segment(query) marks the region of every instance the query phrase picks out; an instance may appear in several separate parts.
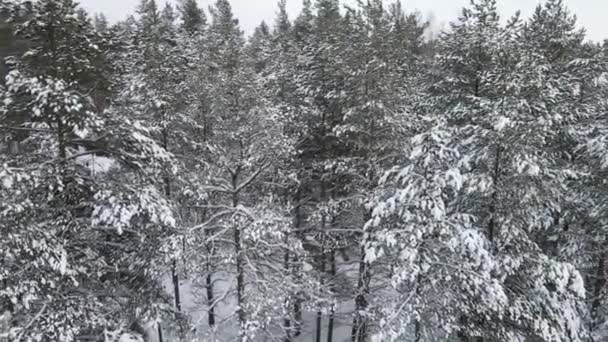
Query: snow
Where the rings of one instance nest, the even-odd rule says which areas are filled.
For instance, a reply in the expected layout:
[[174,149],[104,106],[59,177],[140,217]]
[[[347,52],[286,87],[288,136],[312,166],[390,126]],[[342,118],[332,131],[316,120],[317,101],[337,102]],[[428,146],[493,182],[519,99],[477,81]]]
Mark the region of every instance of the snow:
[[[0,95],[0,119],[18,127],[1,127],[7,141],[21,140],[16,154],[0,145],[0,302],[12,303],[13,317],[0,316],[0,335],[14,324],[20,340],[74,340],[82,327],[105,329],[105,342],[157,341],[160,327],[166,342],[180,341],[171,305],[173,286],[169,273],[178,271],[182,308],[192,342],[230,342],[249,334],[248,342],[284,342],[282,323],[296,296],[304,297],[303,333],[292,342],[313,342],[317,311],[323,314],[322,342],[327,341],[329,311],[336,307],[334,342],[349,342],[354,316],[366,316],[373,342],[414,341],[415,325],[422,327],[423,341],[448,341],[458,331],[489,340],[522,342],[533,336],[550,342],[585,342],[591,326],[596,339],[607,335],[605,302],[596,302],[596,281],[606,236],[608,145],[607,99],[608,57],[600,46],[584,45],[573,25],[574,19],[558,0],[544,2],[533,17],[507,26],[491,1],[477,1],[432,44],[412,45],[423,37],[424,23],[381,6],[381,1],[361,1],[348,17],[340,17],[339,2],[327,0],[302,17],[295,35],[258,35],[246,44],[225,1],[218,1],[206,33],[193,38],[150,5],[111,32],[112,43],[98,36],[68,7],[52,13],[34,1],[30,22],[15,33],[29,40],[42,42],[54,26],[58,44],[37,44],[12,66]],[[212,272],[216,325],[209,328],[205,272]],[[156,280],[136,288],[135,298],[128,298],[135,282],[122,273],[136,269]],[[132,320],[144,320],[147,339],[130,331]],[[107,155],[82,148],[82,139],[99,142]],[[358,294],[366,294],[366,307],[354,306]],[[239,326],[239,310],[247,311],[246,326]],[[237,308],[237,281],[245,296]],[[365,288],[366,268],[372,276],[367,294]],[[107,272],[121,275],[109,286]],[[158,281],[167,296],[158,297]],[[327,266],[337,267],[335,277]]]
[[511,121],[509,118],[502,116],[500,116],[497,121],[494,127],[496,131],[501,131],[510,126],[511,125]]
[[0,173],[0,181],[3,188],[7,190],[12,188],[13,186],[13,178],[11,175],[7,174],[3,171],[4,172]]
[[128,334],[122,334],[118,341],[119,342],[144,342],[144,340],[141,336],[137,336],[132,334]]
[[[113,158],[109,158],[104,156],[100,156],[93,154],[88,154],[90,155],[80,156],[75,159],[77,163],[90,169],[93,174],[103,174],[109,172],[112,168],[117,167],[117,163]],[[85,148],[80,147],[75,154],[82,154],[86,152]]]
[[[216,341],[221,342],[234,340],[237,336],[237,328],[233,320],[226,321],[227,318],[232,317],[236,309],[236,303],[234,295],[230,295],[218,303],[215,310],[216,322],[220,322],[215,331],[210,331],[207,324],[207,319],[205,292],[195,288],[191,280],[180,280],[180,295],[183,310],[191,317],[198,341]],[[352,322],[353,301],[350,299],[345,301],[338,301],[336,309],[333,341],[347,341],[350,337]],[[294,342],[309,342],[315,338],[317,313],[312,311],[303,311],[303,317],[302,336],[293,339]],[[214,275],[214,292],[217,298],[224,297],[224,293],[234,293],[234,282],[226,280],[232,275],[223,272],[219,272]],[[147,322],[146,327],[146,332],[149,337],[148,342],[158,342],[157,325],[153,322]],[[322,342],[327,341],[328,317],[326,312],[322,324]],[[173,293],[173,285],[170,277],[164,278],[165,290],[169,294]],[[357,264],[341,271],[356,277]],[[165,341],[171,341],[172,332],[163,329],[163,337]],[[257,342],[267,342],[266,337],[261,336],[253,340]]]

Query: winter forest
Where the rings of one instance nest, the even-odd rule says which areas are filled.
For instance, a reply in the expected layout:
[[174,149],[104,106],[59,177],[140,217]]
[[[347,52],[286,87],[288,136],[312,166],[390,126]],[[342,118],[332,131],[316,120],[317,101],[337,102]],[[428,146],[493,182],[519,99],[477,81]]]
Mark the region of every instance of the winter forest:
[[0,53],[4,58],[0,91],[0,341],[241,342],[608,342],[608,53],[608,45],[586,39],[583,26],[561,0],[543,0],[530,16],[501,17],[495,0],[473,0],[441,33],[429,35],[429,24],[420,14],[397,1],[363,0],[349,7],[336,0],[304,0],[300,14],[290,18],[284,0],[278,1],[274,22],[262,23],[251,36],[241,30],[228,0],[204,3],[182,0],[173,5],[157,0],[145,0],[123,21],[111,24],[102,14],[88,15],[75,0],[0,0]]

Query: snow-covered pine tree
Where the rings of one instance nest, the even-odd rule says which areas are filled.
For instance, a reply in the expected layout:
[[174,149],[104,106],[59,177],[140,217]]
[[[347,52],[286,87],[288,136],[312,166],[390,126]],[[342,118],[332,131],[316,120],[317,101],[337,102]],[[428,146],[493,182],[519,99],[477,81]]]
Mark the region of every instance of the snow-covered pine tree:
[[354,9],[350,9],[346,16],[350,46],[344,55],[345,61],[345,113],[340,123],[333,131],[346,147],[348,152],[339,158],[339,163],[331,170],[345,181],[344,188],[348,195],[345,199],[351,209],[347,212],[348,216],[343,235],[349,245],[350,253],[360,261],[352,281],[354,289],[352,296],[355,310],[351,335],[352,340],[363,342],[368,340],[372,327],[374,307],[377,303],[371,289],[381,289],[385,283],[383,275],[374,277],[374,272],[366,260],[366,245],[368,236],[362,228],[371,217],[373,193],[379,178],[396,159],[403,146],[403,125],[407,119],[403,109],[404,85],[409,82],[401,68],[405,59],[414,61],[414,56],[409,56],[410,51],[397,44],[406,34],[412,35],[416,34],[404,28],[396,32],[390,13],[381,1],[370,1]]
[[[519,38],[519,21],[516,17],[503,26],[500,22],[494,0],[480,0],[465,9],[461,18],[439,41],[440,54],[436,66],[438,80],[430,89],[430,114],[441,119],[449,135],[429,132],[430,138],[454,136],[459,140],[439,149],[456,156],[444,176],[448,180],[435,179],[434,188],[444,183],[449,188],[464,189],[454,198],[441,194],[446,189],[424,190],[423,194],[438,196],[427,207],[436,220],[454,212],[469,217],[465,234],[475,234],[475,242],[463,242],[467,248],[479,248],[469,251],[488,257],[483,267],[489,267],[483,279],[493,284],[496,291],[488,293],[480,288],[458,289],[462,294],[454,296],[456,311],[444,310],[449,314],[437,323],[455,330],[462,337],[477,336],[482,338],[519,339],[533,337],[549,340],[582,340],[587,336],[582,311],[585,292],[581,275],[572,264],[561,262],[542,249],[537,237],[553,222],[552,210],[559,208],[568,192],[563,190],[575,172],[557,157],[554,143],[564,120],[577,120],[575,114],[548,109],[552,99],[557,97],[568,98],[568,92],[545,80],[547,76],[536,55],[525,48]],[[396,194],[378,208],[391,208],[402,221],[417,218],[422,212],[411,213],[407,211],[415,200],[410,196],[418,194],[428,171],[413,172],[411,165],[402,171]],[[432,278],[442,272],[425,267],[424,278],[436,284],[443,280]],[[426,265],[419,251],[426,239],[415,246],[413,257]],[[467,272],[457,272],[458,276],[480,274],[480,270],[471,267]],[[384,244],[399,246],[398,240],[388,235],[390,239],[383,237]],[[421,145],[413,151],[427,155],[426,148]],[[462,284],[480,284],[476,279],[467,279]],[[533,93],[550,95],[529,97]]]
[[[212,338],[238,338],[243,341],[257,338],[274,339],[272,332],[285,329],[284,321],[289,305],[285,305],[296,291],[311,292],[295,284],[290,268],[284,268],[284,257],[287,251],[298,255],[304,253],[298,241],[290,231],[292,225],[287,205],[276,189],[289,177],[277,173],[285,161],[290,157],[293,144],[285,137],[279,113],[264,99],[252,62],[247,58],[245,41],[228,1],[218,0],[211,9],[211,21],[206,34],[205,50],[208,82],[209,117],[213,123],[206,146],[208,156],[206,173],[210,175],[203,189],[206,193],[207,220],[192,228],[192,233],[204,236],[203,245],[213,245],[212,265],[214,278],[225,277],[229,281],[226,288],[211,287],[214,293],[221,289],[217,296],[235,304],[228,317],[218,317],[212,331],[202,332]],[[283,341],[285,334],[280,334],[278,338]]]
[[70,0],[44,0],[32,4],[29,20],[18,26],[17,34],[37,43],[22,56],[16,56],[2,93],[2,121],[11,113],[22,113],[22,120],[8,130],[28,132],[21,142],[23,149],[16,154],[1,153],[1,189],[2,265],[0,298],[9,309],[8,339],[46,339],[71,341],[108,332],[120,333],[136,328],[147,315],[154,315],[155,305],[161,303],[154,275],[155,249],[142,249],[144,239],[148,246],[160,246],[160,238],[167,227],[175,224],[168,202],[148,183],[156,177],[155,166],[170,162],[170,156],[150,138],[149,131],[128,118],[109,111],[100,112],[89,95],[108,70],[99,68],[98,60],[107,57],[94,40],[96,34],[83,12],[76,16],[76,4]]
[[247,45],[246,57],[250,59],[256,73],[257,74],[264,74],[272,57],[270,49],[271,43],[271,36],[270,29],[266,23],[263,20],[255,29]]
[[[160,11],[154,0],[142,0],[138,8],[138,17],[126,25],[121,38],[125,43],[116,50],[117,61],[120,71],[114,110],[129,113],[130,117],[143,121],[153,135],[153,139],[166,150],[172,152],[182,152],[175,146],[186,146],[190,143],[188,135],[192,122],[186,113],[187,95],[185,81],[190,64],[187,34],[182,35],[177,27],[175,10],[168,4]],[[180,228],[165,236],[163,251],[166,257],[163,265],[171,274],[172,289],[174,300],[174,315],[182,324],[185,317],[181,314],[180,275],[183,271],[179,256],[183,253],[184,243],[182,233],[185,224],[184,211],[180,210],[175,214]],[[166,165],[155,184],[165,197],[173,203],[181,202],[182,186],[187,180],[175,176],[182,175],[187,178],[184,172],[185,158],[180,154],[180,158],[175,158],[173,165]]]
[[[93,20],[71,0],[0,1],[0,53],[17,55],[7,60],[9,74],[0,96],[0,308],[0,339],[73,340],[103,338],[112,341],[138,338],[125,334],[159,329],[158,339],[294,341],[304,338],[332,341],[349,337],[354,342],[374,340],[567,341],[602,340],[608,336],[607,288],[606,153],[607,49],[588,41],[563,0],[545,0],[527,20],[500,21],[494,0],[475,0],[451,28],[436,42],[418,13],[406,14],[400,2],[358,1],[350,8],[337,0],[303,0],[301,13],[291,24],[285,0],[280,1],[274,26],[260,25],[247,40],[226,0],[216,1],[209,26],[196,0],[180,0],[177,9],[152,0],[142,0],[137,14],[111,27],[100,14]],[[180,335],[175,318],[184,318],[201,319]]]
[[[315,256],[314,266],[320,273],[321,281],[329,288],[336,288],[332,283],[335,249],[343,244],[329,234],[337,218],[332,199],[338,197],[340,190],[336,178],[327,167],[331,167],[335,157],[340,154],[340,147],[333,130],[342,115],[343,78],[341,69],[343,65],[343,19],[339,10],[339,2],[334,0],[316,0],[313,5],[310,1],[304,1],[304,8],[295,23],[294,32],[299,57],[294,68],[296,75],[296,93],[303,100],[298,120],[306,127],[305,134],[298,146],[300,153],[299,160],[300,168],[306,172],[300,172],[301,185],[301,197],[312,199],[305,214],[309,221],[308,232],[304,235],[306,248]],[[329,311],[331,323],[335,305],[318,308],[315,332],[316,339],[320,339],[324,311]],[[334,295],[332,301],[336,301],[338,297]],[[313,6],[316,11],[313,15]],[[328,334],[332,335],[331,328]]]
[[311,0],[302,0],[302,9],[299,15],[294,22],[294,37],[296,42],[302,47],[310,37],[310,35],[312,32],[312,28],[314,17],[313,9]]
[[576,17],[567,9],[562,1],[549,1],[538,7],[524,30],[527,49],[535,52],[542,61],[545,81],[561,90],[558,96],[537,96],[541,98],[550,98],[547,107],[550,111],[569,114],[561,125],[558,138],[554,143],[557,149],[556,156],[581,172],[582,176],[570,180],[569,195],[554,213],[555,218],[551,227],[546,230],[541,238],[542,248],[561,260],[571,261],[584,276],[587,294],[588,312],[585,317],[590,320],[588,325],[593,338],[600,340],[607,334],[606,313],[602,308],[606,300],[605,266],[606,262],[606,232],[604,218],[604,175],[603,138],[605,129],[606,95],[606,75],[607,69],[606,58],[600,46],[585,41],[584,31],[578,28]]
[[[287,137],[294,148],[290,157],[280,167],[276,172],[280,176],[282,187],[280,194],[289,204],[293,231],[290,232],[290,237],[305,244],[308,213],[308,204],[310,200],[306,191],[306,185],[309,181],[309,172],[302,166],[301,157],[302,150],[297,149],[300,142],[304,141],[309,131],[305,115],[311,103],[305,97],[299,96],[298,66],[300,65],[300,47],[295,39],[295,30],[288,17],[285,0],[281,0],[278,5],[278,11],[270,40],[271,58],[260,82],[265,94],[268,106],[272,107],[276,114],[276,118],[283,128],[282,134]],[[284,267],[292,275],[295,289],[288,297],[286,303],[287,314],[284,323],[287,342],[301,335],[303,327],[303,312],[306,307],[314,306],[319,299],[324,300],[321,292],[311,292],[309,286],[305,285],[310,282],[311,273],[306,273],[305,269],[310,265],[309,252],[293,250],[286,250],[284,257]]]
[[100,33],[105,33],[110,27],[110,26],[106,17],[103,13],[97,13],[96,15],[95,13],[93,20],[93,24],[95,28],[96,31]]
[[429,43],[425,39],[426,30],[428,29],[430,24],[422,19],[421,14],[416,12],[410,13],[406,13],[400,0],[394,2],[389,4],[388,9],[389,20],[391,21],[392,36],[391,55],[400,61],[400,68],[404,74],[404,77],[409,78],[414,74],[422,72],[420,60],[423,54],[427,53]]
[[180,15],[181,23],[181,28],[186,31],[190,35],[194,35],[203,31],[207,23],[207,19],[205,13],[201,7],[200,9],[196,0],[180,0],[178,7]]

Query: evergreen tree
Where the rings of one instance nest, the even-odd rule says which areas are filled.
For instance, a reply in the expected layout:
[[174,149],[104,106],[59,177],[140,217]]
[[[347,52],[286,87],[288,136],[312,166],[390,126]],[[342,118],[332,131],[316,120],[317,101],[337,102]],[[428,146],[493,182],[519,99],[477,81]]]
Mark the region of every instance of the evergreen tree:
[[97,32],[104,33],[109,30],[109,24],[107,19],[103,13],[97,13],[99,14],[95,14],[93,22],[95,28]]
[[46,75],[62,79],[68,82],[77,81],[85,93],[96,85],[98,81],[108,77],[93,67],[99,59],[103,58],[102,53],[94,44],[96,40],[96,34],[91,29],[91,24],[88,18],[82,15],[77,15],[77,4],[70,0],[61,1],[53,0],[46,0],[34,3],[31,8],[32,18],[19,27],[18,34],[21,38],[30,42],[32,47],[22,58],[24,66],[28,68],[28,72],[34,75]]
[[[605,84],[606,61],[600,48],[590,43],[584,43],[584,30],[578,28],[576,18],[564,5],[562,1],[549,1],[538,7],[526,26],[523,35],[526,40],[526,48],[537,53],[545,75],[544,82],[560,90],[558,97],[543,93],[534,94],[534,101],[543,100],[546,110],[564,116],[562,123],[557,129],[559,133],[553,143],[558,149],[555,154],[563,163],[585,172],[587,177],[570,180],[571,191],[568,197],[564,199],[555,215],[555,222],[546,233],[542,248],[556,257],[574,263],[585,278],[587,294],[589,311],[586,317],[591,317],[590,330],[594,339],[606,334],[606,314],[600,307],[605,300],[605,282],[603,277],[605,266],[605,231],[602,216],[603,190],[597,177],[602,178],[603,168],[600,163],[602,159],[597,153],[602,145],[600,136],[604,126],[605,101]],[[570,236],[588,236],[591,240],[574,238]]]
[[[406,206],[399,209],[396,196],[382,206],[395,207],[399,217],[410,221],[422,212],[402,213],[410,201],[416,202],[412,195],[430,193],[438,196],[427,207],[436,220],[455,213],[467,219],[459,224],[470,234],[476,234],[476,246],[493,261],[483,263],[495,267],[489,270],[489,282],[495,284],[497,293],[486,293],[480,288],[457,289],[467,295],[455,304],[458,309],[444,318],[456,326],[461,337],[479,336],[483,338],[514,339],[533,336],[549,340],[583,340],[586,336],[582,307],[584,291],[581,275],[572,264],[559,260],[543,248],[539,237],[552,226],[555,212],[560,212],[567,194],[563,190],[576,172],[561,160],[550,142],[557,141],[562,123],[579,119],[576,114],[558,111],[548,105],[557,97],[567,98],[568,90],[559,88],[559,83],[545,82],[548,76],[539,65],[542,61],[521,46],[522,42],[518,39],[519,21],[517,17],[504,26],[500,24],[494,0],[482,0],[464,10],[460,21],[452,25],[452,30],[441,38],[439,44],[441,53],[437,61],[438,81],[431,86],[430,117],[439,116],[443,133],[429,133],[429,138],[447,145],[439,148],[439,157],[446,153],[453,159],[444,170],[446,181],[435,178],[436,186],[443,184],[450,190],[417,190],[426,188],[424,180],[433,177],[427,170],[415,172],[407,167],[398,176],[406,178],[399,202]],[[428,152],[428,147],[414,145],[413,155],[423,154],[429,164],[435,154]],[[453,198],[449,194],[463,187],[468,195],[460,194]],[[422,279],[433,279],[433,270],[427,268]],[[418,258],[420,251],[414,248],[413,261]],[[457,137],[457,141],[445,140],[448,136]],[[423,236],[418,248],[428,241]],[[528,125],[534,121],[534,132]],[[484,298],[491,295],[500,297],[492,299]],[[478,282],[469,279],[465,284]],[[538,308],[552,308],[547,312]],[[449,191],[447,196],[438,194]],[[539,93],[549,97],[537,97]]]
[[318,0],[303,0],[300,14],[290,21],[286,0],[279,0],[273,25],[262,22],[247,38],[227,0],[216,0],[209,10],[209,22],[196,0],[165,1],[141,0],[135,14],[112,26],[101,13],[92,18],[72,0],[0,1],[1,55],[9,55],[2,73],[8,75],[0,94],[0,340],[141,340],[294,341],[302,339],[368,341],[603,341],[608,335],[608,232],[606,199],[608,59],[606,46],[590,42],[563,0],[546,0],[527,18],[500,19],[496,0],[473,0],[446,32],[435,38],[419,14],[406,12],[401,2]]
[[196,0],[182,0],[178,8],[181,15],[181,21],[182,19],[181,27],[187,32],[191,35],[202,32],[207,24],[207,20],[204,11],[200,8],[199,8]]
[[302,11],[298,17],[295,21],[294,26],[294,34],[296,39],[299,43],[303,43],[308,38],[312,31],[313,19],[314,18],[312,4],[311,0],[302,0]]
[[[171,152],[176,151],[176,146],[184,141],[186,128],[191,124],[185,112],[184,93],[185,76],[188,66],[182,53],[182,43],[179,38],[175,12],[172,6],[168,4],[160,11],[154,0],[143,0],[138,9],[139,17],[125,33],[130,41],[119,54],[122,75],[115,105],[116,109],[130,113],[131,117],[144,121],[155,142],[165,150]],[[170,271],[174,305],[172,310],[175,320],[169,320],[160,329],[166,329],[171,333],[184,331],[182,324],[185,320],[182,310],[180,276],[184,267],[178,262],[183,243],[181,233],[184,228],[183,218],[175,211],[175,216],[180,218],[172,231],[164,236],[162,251],[166,256],[158,270]],[[166,165],[158,170],[159,178],[155,183],[157,190],[176,207],[179,200],[183,180],[176,174],[181,174],[184,166],[182,158],[175,158],[173,165]],[[179,328],[170,325],[174,322],[180,324]]]
[[[28,113],[19,124],[10,129],[29,132],[19,155],[1,154],[2,176],[0,225],[5,233],[1,239],[3,267],[1,272],[2,284],[0,299],[9,310],[8,339],[47,339],[73,341],[88,336],[113,331],[119,334],[137,327],[142,320],[158,314],[160,285],[154,277],[154,263],[160,257],[156,252],[166,228],[176,224],[169,205],[150,183],[156,176],[155,168],[170,161],[170,156],[150,138],[150,132],[136,122],[111,110],[98,112],[90,95],[95,75],[107,76],[108,70],[99,68],[98,60],[106,56],[88,37],[96,36],[84,13],[77,17],[74,3],[68,0],[49,0],[34,3],[29,20],[18,26],[18,32],[36,44],[20,58],[16,57],[3,92],[2,121],[10,112]],[[152,250],[143,248],[143,240]],[[108,287],[121,290],[107,291]]]
[[255,30],[249,42],[247,50],[247,56],[252,59],[251,63],[253,64],[254,71],[258,74],[265,72],[268,66],[271,57],[270,50],[271,39],[270,30],[267,24],[263,21]]
[[[334,250],[344,244],[337,237],[328,233],[338,216],[332,203],[339,203],[340,185],[336,180],[337,175],[332,172],[337,159],[342,152],[339,141],[333,132],[343,113],[342,95],[343,77],[342,70],[344,61],[341,54],[343,45],[343,22],[339,10],[338,2],[333,0],[318,0],[313,4],[317,15],[311,16],[311,3],[305,2],[302,14],[296,21],[294,32],[299,43],[301,57],[295,67],[298,77],[297,91],[307,103],[302,114],[303,123],[306,128],[306,134],[298,147],[301,151],[300,159],[301,167],[308,171],[301,188],[307,190],[301,196],[313,198],[309,209],[310,231],[306,238],[307,249],[311,250],[315,257],[314,265],[319,272],[320,282],[331,288],[335,286],[327,282],[331,277],[334,263]],[[317,339],[321,338],[323,310],[334,311],[334,306],[318,307],[315,334]]]
[[[230,292],[237,304],[234,310],[234,321],[223,324],[237,323],[237,329],[229,336],[251,341],[257,336],[263,335],[268,339],[274,339],[264,332],[278,328],[287,329],[284,325],[284,317],[289,314],[285,307],[286,300],[301,287],[293,283],[289,268],[272,268],[273,263],[281,263],[287,250],[297,254],[303,253],[295,236],[290,233],[289,215],[282,198],[275,198],[276,189],[266,184],[281,184],[285,177],[276,174],[290,154],[292,143],[282,135],[281,122],[276,118],[272,107],[267,105],[257,87],[257,78],[252,64],[247,60],[245,40],[228,2],[218,0],[211,10],[211,21],[207,35],[208,39],[206,56],[209,67],[206,73],[209,80],[209,116],[213,123],[207,144],[210,158],[207,162],[208,171],[212,176],[202,189],[208,193],[208,219],[197,227],[211,232],[203,242],[207,245],[214,244],[212,272],[224,272],[230,275],[234,286]],[[271,247],[262,252],[256,247],[262,244]],[[258,295],[249,296],[252,291]],[[225,329],[224,325],[216,327]]]
[[[393,45],[393,34],[390,14],[384,7],[381,1],[371,1],[355,10],[351,10],[347,18],[350,28],[347,34],[351,41],[351,48],[344,54],[346,74],[345,86],[348,97],[345,101],[345,113],[340,124],[333,130],[349,151],[341,158],[340,165],[335,171],[341,179],[347,180],[345,187],[349,194],[349,206],[356,208],[357,215],[349,213],[350,221],[347,228],[354,224],[360,228],[356,234],[346,234],[359,261],[358,277],[352,282],[357,284],[353,297],[355,304],[355,315],[350,339],[363,342],[368,340],[370,324],[374,309],[370,307],[379,303],[371,289],[372,281],[378,284],[382,279],[372,280],[373,272],[367,261],[365,246],[368,242],[369,233],[364,231],[364,223],[371,219],[371,199],[380,176],[385,173],[397,153],[403,146],[403,117],[400,117],[404,102],[400,101],[403,91],[403,85],[408,81],[401,72],[402,56],[406,56],[405,50],[397,52],[402,55],[397,57],[393,49],[400,49]],[[398,34],[407,34],[402,31]]]

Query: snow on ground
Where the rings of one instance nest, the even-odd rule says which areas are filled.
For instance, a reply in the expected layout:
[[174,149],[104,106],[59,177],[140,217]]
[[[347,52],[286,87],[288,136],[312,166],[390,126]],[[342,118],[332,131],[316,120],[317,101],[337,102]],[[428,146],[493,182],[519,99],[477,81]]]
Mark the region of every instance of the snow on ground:
[[[97,156],[93,154],[87,154],[76,158],[76,161],[78,164],[88,168],[95,174],[102,173],[107,173],[110,169],[116,165],[116,161],[113,159],[101,156]],[[86,153],[86,150],[81,146],[75,154],[82,154]]]
[[[180,295],[182,302],[182,309],[191,317],[191,321],[196,331],[196,342],[218,341],[223,342],[234,341],[238,332],[234,317],[230,319],[236,310],[236,302],[234,296],[229,293],[234,290],[234,285],[229,279],[229,274],[217,272],[214,278],[214,293],[216,298],[225,297],[217,306],[215,311],[217,326],[215,333],[209,331],[206,299],[204,289],[198,289],[194,286],[192,281],[187,279],[180,281]],[[333,342],[343,342],[350,341],[350,336],[352,324],[352,314],[354,307],[352,300],[339,303],[336,309],[333,338]],[[317,316],[316,312],[303,312],[303,320],[302,333],[298,338],[294,338],[293,342],[327,342],[328,315],[323,315],[321,341],[315,341],[315,333]],[[159,342],[156,323],[146,326],[149,338],[148,342]],[[163,281],[167,293],[173,294],[173,286],[170,276]],[[173,342],[173,337],[170,332],[163,330],[163,342]],[[258,342],[267,342],[262,336]],[[353,266],[351,272],[355,272],[357,266]]]

